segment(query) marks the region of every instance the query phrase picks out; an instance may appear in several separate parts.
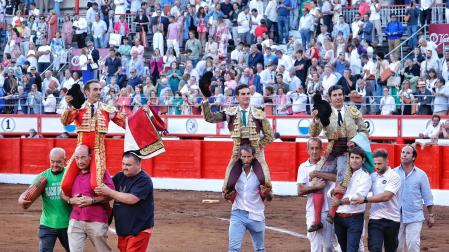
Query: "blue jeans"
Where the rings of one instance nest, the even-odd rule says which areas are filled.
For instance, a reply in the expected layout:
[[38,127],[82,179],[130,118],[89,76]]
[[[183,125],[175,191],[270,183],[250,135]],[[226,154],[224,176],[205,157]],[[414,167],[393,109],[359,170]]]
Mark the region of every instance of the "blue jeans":
[[99,37],[101,38],[94,38],[94,44],[95,48],[100,49],[98,48],[103,48],[103,38]]
[[[407,25],[406,27],[408,36],[410,37],[413,34],[418,30],[418,26],[416,25]],[[417,42],[418,40],[416,35],[415,35],[408,41],[408,45],[410,49],[414,49],[417,45]]]
[[338,212],[334,220],[334,225],[335,233],[337,236],[340,247],[343,252],[358,252],[361,237],[363,229],[364,219],[364,213],[363,213],[349,217],[339,217]]
[[55,1],[54,4],[54,10],[57,15],[60,16],[60,2]]
[[382,244],[384,244],[385,252],[395,252],[398,247],[398,236],[399,232],[400,224],[399,222],[395,222],[391,220],[385,219],[373,220],[375,219],[370,219],[368,225],[368,246],[370,252],[382,252]]
[[306,46],[309,44],[311,36],[311,31],[307,29],[301,29],[300,32],[302,44],[304,50],[305,50],[309,47]]
[[386,83],[383,84],[385,85],[382,85],[378,82],[376,82],[376,89],[375,96],[376,106],[376,113],[380,113],[380,101],[383,95],[383,89],[386,85]]
[[57,229],[51,228],[41,225],[40,225],[38,230],[39,242],[39,252],[52,252],[54,249],[55,243],[58,238],[62,246],[68,252],[70,251],[69,248],[68,238],[67,233],[67,229]]
[[246,211],[236,209],[231,212],[231,216],[229,230],[229,252],[240,251],[245,235],[247,229],[250,233],[253,241],[254,251],[263,252],[265,251],[264,243],[265,225],[265,221],[256,221],[249,219],[249,213]]
[[278,36],[279,34],[278,43],[282,44],[285,39],[286,43],[285,41],[286,44],[288,42],[289,30],[290,25],[289,27],[290,16],[288,15],[286,16],[278,16]]

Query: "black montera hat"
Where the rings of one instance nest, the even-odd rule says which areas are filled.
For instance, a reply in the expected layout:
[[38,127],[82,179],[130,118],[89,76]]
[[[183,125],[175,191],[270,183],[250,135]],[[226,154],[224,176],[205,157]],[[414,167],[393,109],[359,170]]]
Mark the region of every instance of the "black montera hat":
[[81,108],[85,101],[86,100],[84,94],[82,93],[81,88],[79,84],[73,84],[71,88],[68,90],[67,95],[69,95],[73,97],[73,99],[70,103],[71,105],[77,109]]

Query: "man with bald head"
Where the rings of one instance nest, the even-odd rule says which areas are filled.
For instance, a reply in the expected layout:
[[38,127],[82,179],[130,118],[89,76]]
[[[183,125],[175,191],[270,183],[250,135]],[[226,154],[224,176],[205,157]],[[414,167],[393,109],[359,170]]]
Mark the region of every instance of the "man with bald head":
[[[34,179],[33,184],[42,177],[46,177],[47,181],[44,192],[42,194],[42,212],[38,231],[39,241],[39,251],[53,251],[57,238],[66,251],[69,251],[69,247],[67,234],[67,230],[71,208],[65,201],[60,198],[60,187],[64,172],[64,168],[66,161],[66,154],[63,148],[53,148],[50,152],[50,167],[41,173]],[[27,208],[31,205],[31,202],[24,199],[26,193],[22,193],[17,201],[22,207]]]
[[[77,176],[75,178],[71,194],[66,196],[62,191],[61,196],[68,204],[72,205],[73,209],[70,215],[70,220],[67,233],[69,241],[70,251],[74,252],[83,250],[87,238],[89,238],[97,251],[113,251],[107,242],[108,222],[111,211],[108,203],[111,198],[103,196],[96,196],[95,192],[91,189],[91,172],[90,168],[92,156],[90,148],[85,145],[80,145],[75,149],[74,158],[79,169]],[[110,188],[115,189],[112,180],[108,172],[106,171],[103,178],[104,184]]]

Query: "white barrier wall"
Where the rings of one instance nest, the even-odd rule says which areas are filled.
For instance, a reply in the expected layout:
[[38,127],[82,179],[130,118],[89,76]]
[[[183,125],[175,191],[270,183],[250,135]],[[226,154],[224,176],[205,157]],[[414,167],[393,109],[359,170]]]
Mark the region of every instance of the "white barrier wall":
[[[420,132],[422,132],[431,120],[431,116],[413,117],[389,116],[390,117],[371,116],[367,116],[364,120],[371,137],[378,139],[416,138]],[[41,135],[52,134],[60,134],[63,132],[75,133],[77,128],[73,125],[65,126],[61,124],[58,116],[36,115],[0,115],[0,133],[15,134],[27,134],[31,128],[36,129]],[[229,135],[226,123],[213,124],[206,122],[201,116],[168,116],[164,118],[167,124],[168,130],[171,135],[210,136],[225,136]],[[270,117],[269,120],[274,130],[284,137],[304,137],[308,136],[308,128],[312,119],[306,116],[302,117]],[[124,130],[112,122],[109,125],[109,134],[123,134]]]

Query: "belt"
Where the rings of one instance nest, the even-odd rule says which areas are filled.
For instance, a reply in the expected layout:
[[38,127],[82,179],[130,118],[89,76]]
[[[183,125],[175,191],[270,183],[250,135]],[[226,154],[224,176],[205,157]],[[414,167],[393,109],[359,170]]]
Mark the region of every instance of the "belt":
[[359,212],[361,213],[336,213],[337,216],[343,218],[353,217],[355,216],[364,215],[364,212]]

